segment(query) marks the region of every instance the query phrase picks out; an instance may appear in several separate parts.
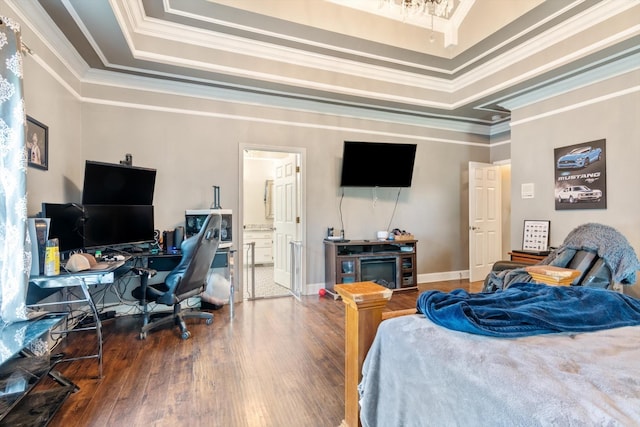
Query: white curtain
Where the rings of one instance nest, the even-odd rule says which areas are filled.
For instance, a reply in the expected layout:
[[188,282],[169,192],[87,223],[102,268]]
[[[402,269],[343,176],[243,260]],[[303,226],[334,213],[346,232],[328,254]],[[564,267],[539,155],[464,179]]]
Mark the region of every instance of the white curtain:
[[31,263],[31,255],[26,214],[27,209],[26,184],[26,174],[27,160],[25,144],[25,111],[22,88],[23,70],[20,30],[19,24],[10,18],[0,16],[0,196],[0,318],[4,324],[27,319],[26,312],[25,299]]

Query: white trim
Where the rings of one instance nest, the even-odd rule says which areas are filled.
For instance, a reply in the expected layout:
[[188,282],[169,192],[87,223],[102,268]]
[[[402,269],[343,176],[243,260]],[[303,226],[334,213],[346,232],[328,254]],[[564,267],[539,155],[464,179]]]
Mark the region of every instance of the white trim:
[[582,108],[591,105],[606,101],[615,98],[628,95],[640,91],[640,85],[611,93],[567,106],[548,111],[543,113],[518,120],[511,123],[512,127],[524,124],[551,116],[562,113]]
[[[299,111],[311,111],[322,114],[342,115],[364,119],[407,124],[424,128],[442,129],[482,135],[492,135],[509,131],[508,122],[492,125],[487,121],[462,120],[458,117],[443,114],[438,118],[425,118],[410,110],[397,110],[393,113],[382,112],[368,109],[359,109],[360,105],[343,106],[327,105],[310,100],[295,100],[277,97],[283,92],[273,92],[269,94],[248,94],[243,91],[204,88],[195,84],[187,85],[176,82],[159,81],[151,78],[137,79],[130,75],[124,76],[116,72],[90,70],[84,61],[64,62],[68,52],[75,59],[81,59],[70,44],[52,24],[40,6],[22,2],[17,6],[14,0],[6,0],[15,9],[22,8],[35,25],[28,23],[30,27],[78,80],[80,85],[93,83],[103,85],[105,80],[109,82],[121,81],[122,88],[135,82],[143,85],[146,89],[162,93],[187,89],[186,93],[205,92],[210,99],[242,102],[254,105],[262,104]],[[353,94],[418,105],[442,108],[445,112],[512,84],[518,83],[524,77],[520,76],[488,89],[471,95],[454,103],[431,102],[415,97],[400,96],[364,90],[355,91],[350,88],[333,86],[328,84],[318,84],[301,79],[286,79],[287,83],[348,94]],[[573,18],[567,28],[556,28],[527,43],[530,48],[542,49],[541,44],[559,41],[555,37],[565,37],[570,28],[577,28],[581,25],[591,25],[632,6],[633,2],[623,3],[607,0],[594,9]],[[451,82],[433,87],[443,90],[449,90],[471,84],[497,69],[508,66],[510,60],[522,60],[519,52],[529,50],[520,48],[474,70]],[[121,8],[113,5],[120,0],[112,0],[112,7],[117,20],[121,23],[145,20],[141,13],[141,2],[125,2],[124,10],[130,12],[128,17],[120,16]],[[39,59],[40,64],[79,99],[92,102],[90,98],[84,99],[51,68]],[[613,42],[640,31],[640,24],[622,33],[611,36],[609,40],[602,40],[599,45]],[[372,72],[372,78],[384,79],[389,78],[388,69],[361,64]],[[426,81],[435,79],[408,73],[420,80],[419,87],[430,87]],[[244,73],[248,76],[271,78],[277,82],[277,77],[262,73]],[[543,66],[526,74],[532,76],[548,69]],[[558,65],[576,57],[577,52],[569,57],[556,60]],[[362,67],[352,67],[348,72],[361,75]],[[198,67],[210,65],[200,61],[194,61],[193,65]],[[171,73],[155,73],[159,76],[176,77]],[[334,61],[330,65],[319,62],[319,67],[326,65],[334,70]],[[138,68],[118,66],[118,68],[133,71]],[[584,55],[592,50],[593,46],[580,51]],[[55,33],[55,37],[45,37],[36,27],[48,35]],[[394,70],[391,74],[397,82],[398,73]],[[24,14],[19,14],[25,22],[29,22]],[[131,33],[123,30],[123,36],[128,37]],[[129,37],[126,42],[132,47],[133,42]],[[591,73],[591,77],[600,78],[597,73]],[[211,83],[211,80],[201,79],[202,83]],[[232,72],[235,68],[227,67],[225,71]],[[341,65],[353,65],[348,60]],[[66,7],[71,7],[69,1],[65,0]],[[295,56],[295,61],[300,62],[300,56]],[[316,59],[323,56],[310,55]],[[298,55],[299,51],[290,51]],[[375,74],[382,70],[384,74]],[[545,94],[543,89],[539,94]],[[147,83],[154,80],[154,84]]]
[[[257,28],[243,26],[235,23],[193,14],[177,9],[172,8],[167,0],[164,0],[165,8],[165,12],[176,15],[233,28],[239,29],[258,34],[271,36],[286,40],[313,46],[368,58],[416,68],[423,70],[449,74],[447,70],[414,62],[398,60],[398,59],[340,47],[317,42],[313,40],[294,37],[281,33],[275,33]],[[284,58],[284,53],[291,57],[286,62],[300,63],[300,61],[296,62],[297,56],[301,54],[300,50],[292,49],[285,49],[278,45],[277,52],[281,55],[267,55],[267,57],[277,57]],[[242,43],[232,48],[236,52],[238,51],[243,52],[246,48],[244,39],[234,39]],[[332,70],[332,63],[328,63],[324,70]],[[220,33],[208,32],[216,37],[221,35]],[[163,33],[161,26],[158,32]],[[227,41],[234,40],[231,38],[227,38]]]
[[[574,76],[569,78],[558,77],[557,82],[529,92],[519,96],[515,96],[508,100],[501,103],[501,105],[510,110],[518,109],[531,104],[581,88],[601,82],[605,81],[617,76],[640,69],[640,54],[635,54],[610,63],[606,63],[606,59],[599,63],[605,62],[605,65],[599,67],[594,69],[589,69]],[[593,68],[593,63],[588,66],[583,68]]]
[[[47,48],[64,66],[73,75],[80,81],[85,72],[90,69],[88,65],[62,33],[49,18],[38,2],[31,2],[12,0],[5,0],[5,2],[16,16],[26,25]],[[33,50],[35,46],[33,43],[26,42]]]
[[[583,57],[597,50],[593,47],[603,47],[607,45],[622,41],[640,32],[640,24],[624,32],[618,33],[591,45],[573,52],[566,56],[557,58],[538,67],[529,69],[524,73],[518,75],[497,84],[482,91],[475,93],[452,104],[453,108],[466,105],[476,100],[517,84],[571,62]],[[485,66],[481,66],[459,79],[453,84],[457,91],[468,86],[475,85],[479,79],[494,74],[499,73],[516,62],[505,63],[501,63],[500,58],[496,58]],[[536,46],[530,43],[536,40],[534,38],[518,47],[524,51],[529,51],[530,47]],[[524,62],[529,56],[520,59]]]
[[419,274],[417,278],[418,284],[425,283],[430,283],[434,282],[454,280],[467,279],[469,278],[469,270],[459,270],[457,271],[452,271],[433,273],[427,273]]
[[90,32],[86,27],[84,23],[75,10],[71,4],[69,0],[61,0],[63,5],[85,37],[93,49],[99,57],[103,64],[107,64],[108,62],[105,56],[100,49],[98,44],[92,36]]
[[[272,61],[278,61],[293,65],[353,75],[387,82],[400,81],[406,84],[430,90],[450,91],[451,84],[448,80],[437,78],[426,79],[420,74],[387,68],[291,48],[247,39],[195,28],[171,22],[154,19],[139,13],[130,13],[126,15],[139,20],[129,22],[134,33],[145,36],[198,46],[209,49],[250,56]],[[185,59],[141,50],[131,43],[130,48],[136,58],[159,61],[179,65],[185,63]],[[235,67],[222,67],[214,63],[200,61],[200,68],[223,72],[231,72],[242,75],[246,70]],[[238,25],[230,25],[217,20],[170,9],[170,11],[178,15],[238,28]],[[328,46],[277,34],[278,38],[282,38],[341,51],[334,46]],[[436,68],[414,63],[405,62],[402,64],[429,71],[443,72]],[[119,12],[116,16],[122,29],[129,27],[119,20],[124,18]],[[139,4],[129,2],[122,5],[129,8],[139,6]],[[261,34],[266,33],[260,30],[243,28],[246,30]],[[348,52],[360,56],[369,56],[349,50]],[[389,62],[389,58],[377,57],[379,59]],[[269,74],[269,80],[274,78],[273,74]],[[308,84],[315,83],[308,80]],[[130,35],[126,40],[131,40]]]
[[378,131],[367,129],[317,124],[315,123],[297,122],[285,120],[270,119],[260,117],[195,110],[189,110],[180,108],[156,106],[118,101],[111,101],[94,98],[84,98],[83,96],[82,101],[96,104],[154,111],[160,111],[169,113],[186,114],[197,116],[220,118],[231,120],[236,120],[292,126],[306,128],[330,130],[337,130],[345,132],[355,132],[363,134],[382,136],[393,136],[411,140],[437,142],[468,146],[483,147],[489,148],[489,143],[472,142],[450,139],[383,131]]
[[504,145],[512,143],[511,142],[510,138],[509,140],[502,141],[493,143],[491,143],[488,145],[492,148],[493,148]]
[[[235,53],[240,52],[251,56],[334,72],[340,72],[351,75],[387,82],[401,81],[405,84],[423,89],[452,93],[474,84],[486,76],[494,74],[530,57],[572,35],[621,12],[621,2],[605,1],[599,5],[524,43],[517,49],[513,49],[452,81],[404,71],[390,69],[283,47],[266,43],[248,42],[244,39],[204,30],[200,30],[169,22],[146,17],[139,2],[125,2],[120,6],[127,12],[128,22],[137,34],[183,42],[189,37],[190,44]],[[551,69],[594,51],[603,46],[638,32],[638,26],[615,35],[525,73],[451,104],[431,102],[418,98],[407,97],[318,83],[307,79],[286,78],[269,73],[260,73],[234,67],[225,67],[205,61],[188,60],[158,53],[137,50],[130,35],[122,31],[135,58],[177,65],[191,64],[194,68],[280,82],[297,86],[397,101],[445,109],[465,105],[481,97]],[[197,16],[171,8],[165,3],[170,13],[236,27],[228,23]],[[114,6],[114,13],[123,30],[129,28],[119,8]],[[421,67],[418,63],[408,65],[451,75],[463,68],[459,67],[451,72],[430,67]],[[138,70],[133,67],[125,67],[108,64],[115,68]],[[575,3],[562,10],[573,8]],[[625,9],[633,6],[631,1]]]
[[[418,286],[421,284],[445,281],[468,279],[469,277],[469,270],[455,270],[451,271],[417,274],[417,280]],[[317,295],[320,289],[325,289],[325,282],[320,283],[307,283],[305,287],[307,290],[302,294],[308,296]]]

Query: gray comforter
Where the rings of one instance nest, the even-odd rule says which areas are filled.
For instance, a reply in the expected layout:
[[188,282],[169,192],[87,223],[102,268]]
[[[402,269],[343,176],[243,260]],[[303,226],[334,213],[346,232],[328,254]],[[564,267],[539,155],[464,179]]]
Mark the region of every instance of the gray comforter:
[[386,320],[382,323],[363,366],[363,377],[360,387],[361,421],[364,427],[463,426],[621,426],[638,425],[640,413],[640,326],[626,327],[579,334],[550,334],[509,339],[489,337],[450,330],[436,325],[420,314]]

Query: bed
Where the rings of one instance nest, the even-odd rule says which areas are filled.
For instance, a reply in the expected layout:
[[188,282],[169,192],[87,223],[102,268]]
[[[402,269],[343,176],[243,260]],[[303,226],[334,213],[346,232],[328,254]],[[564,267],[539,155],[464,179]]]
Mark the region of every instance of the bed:
[[343,425],[355,427],[361,422],[363,426],[454,426],[477,425],[506,426],[532,426],[637,425],[640,421],[640,326],[625,326],[583,333],[564,332],[506,338],[474,334],[445,328],[414,310],[383,313],[383,309],[392,292],[370,281],[352,285],[337,285],[336,289],[346,305],[345,390],[345,418]]

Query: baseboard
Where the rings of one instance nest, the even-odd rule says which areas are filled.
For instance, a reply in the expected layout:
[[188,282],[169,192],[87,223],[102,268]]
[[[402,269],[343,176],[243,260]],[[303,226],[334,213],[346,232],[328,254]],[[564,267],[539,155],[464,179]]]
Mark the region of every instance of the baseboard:
[[[469,270],[461,270],[459,271],[453,271],[433,273],[419,274],[417,276],[418,283],[427,283],[443,281],[469,279]],[[325,285],[324,283],[314,283],[312,284],[307,284],[304,289],[303,295],[317,295],[320,289],[324,289]]]
[[433,273],[419,274],[417,278],[418,283],[428,283],[442,281],[454,280],[469,279],[469,270],[461,270],[459,271],[453,271]]

